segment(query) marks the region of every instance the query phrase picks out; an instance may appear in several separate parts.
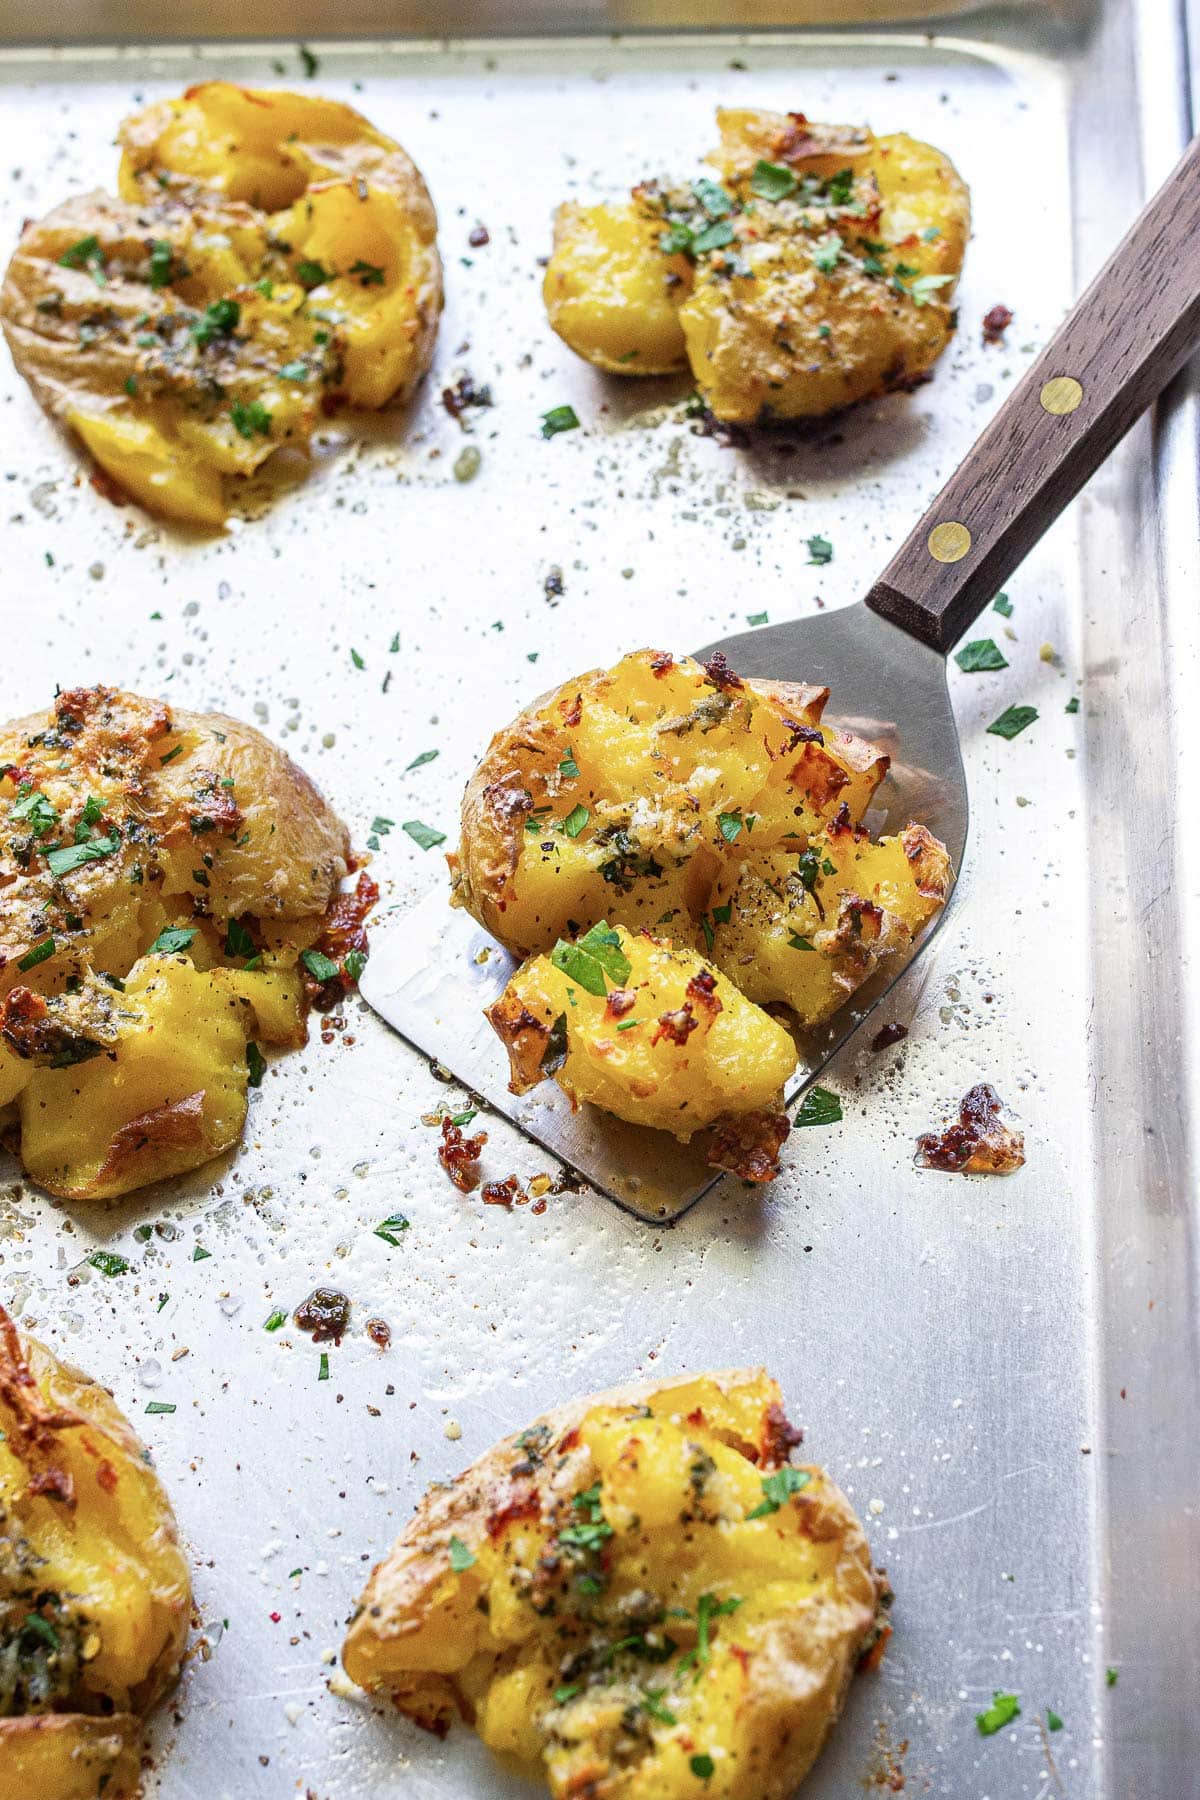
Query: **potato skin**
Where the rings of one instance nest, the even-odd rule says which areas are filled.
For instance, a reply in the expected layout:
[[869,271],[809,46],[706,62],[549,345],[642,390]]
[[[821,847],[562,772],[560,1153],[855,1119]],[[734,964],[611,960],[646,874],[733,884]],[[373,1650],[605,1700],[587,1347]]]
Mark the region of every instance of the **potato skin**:
[[[840,1709],[858,1656],[876,1625],[883,1586],[847,1501],[823,1472],[811,1465],[790,1479],[798,1492],[770,1511],[764,1477],[781,1469],[798,1437],[787,1424],[777,1386],[762,1370],[736,1370],[626,1386],[558,1408],[492,1449],[449,1486],[433,1488],[367,1585],[342,1650],[347,1674],[372,1691],[390,1693],[406,1715],[441,1733],[461,1712],[491,1747],[527,1774],[541,1774],[557,1800],[586,1793],[598,1800],[785,1800],[806,1774]],[[699,1654],[696,1622],[702,1596],[710,1617],[707,1661]],[[713,1775],[698,1775],[690,1759],[700,1751],[712,1757]]]
[[[510,1052],[512,1092],[523,1093],[551,1074],[576,1105],[585,1100],[632,1122],[666,1130],[685,1142],[697,1131],[739,1115],[782,1112],[783,1087],[797,1065],[796,1049],[787,1031],[694,952],[655,936],[600,925],[574,945],[559,943],[554,957],[536,956],[521,966],[487,1016]],[[604,996],[586,990],[571,963],[582,957],[585,977],[605,986]],[[605,967],[588,955],[587,947],[598,932],[604,944]]]
[[406,154],[351,109],[314,98],[208,83],[124,122],[120,199],[99,192],[73,198],[25,229],[0,291],[0,316],[15,362],[45,409],[77,432],[102,468],[142,505],[171,518],[210,527],[223,524],[235,491],[228,478],[249,475],[281,446],[305,451],[324,414],[341,403],[374,409],[407,397],[430,363],[443,298],[435,216],[423,179]]
[[20,1332],[0,1308],[0,1501],[5,1521],[4,1559],[0,1563],[0,1634],[20,1633],[31,1609],[42,1613],[56,1647],[46,1663],[46,1689],[37,1700],[20,1687],[0,1710],[0,1792],[14,1796],[36,1793],[50,1800],[131,1800],[138,1788],[142,1718],[175,1682],[186,1640],[191,1600],[190,1578],[169,1501],[128,1423],[105,1390]]
[[[686,357],[704,401],[715,418],[731,422],[819,417],[923,379],[947,345],[956,323],[951,301],[970,230],[969,194],[950,161],[937,150],[902,133],[878,138],[864,128],[812,124],[801,115],[719,108],[720,146],[707,158],[721,177],[717,193],[649,184],[635,190],[633,204],[560,208],[544,290],[551,325],[580,355],[612,373],[649,373],[683,364],[683,357],[656,362],[643,352],[645,307],[676,307]],[[764,195],[754,173],[765,162],[791,191]],[[681,233],[706,247],[672,250]],[[624,303],[630,312],[623,332],[616,316]]]
[[903,950],[947,898],[951,877],[945,850],[919,824],[876,846],[860,822],[889,761],[877,748],[821,722],[828,689],[740,678],[717,660],[708,667],[642,650],[607,671],[591,671],[546,696],[495,737],[464,794],[461,849],[450,859],[453,897],[519,958],[546,952],[600,920],[695,949],[759,1004],[782,1001],[804,1027],[819,1024],[888,956]]
[[[198,715],[107,687],[61,691],[53,709],[0,728],[0,1106],[18,1108],[26,1166],[50,1190],[78,1200],[109,1198],[196,1166],[236,1142],[246,1113],[246,1040],[293,1045],[305,1042],[307,998],[296,960],[325,931],[351,858],[346,830],[306,776],[260,733],[222,715]],[[182,953],[146,954],[167,928],[183,930]],[[92,858],[56,873],[55,857],[72,860],[81,844]]]

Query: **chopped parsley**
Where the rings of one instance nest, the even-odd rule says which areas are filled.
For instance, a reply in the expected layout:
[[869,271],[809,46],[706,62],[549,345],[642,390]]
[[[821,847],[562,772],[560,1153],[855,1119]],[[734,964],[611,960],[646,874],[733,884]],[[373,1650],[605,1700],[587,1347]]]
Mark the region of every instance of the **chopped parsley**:
[[992,672],[999,671],[1009,666],[1001,651],[990,637],[970,642],[955,654],[955,660],[963,673]]
[[355,668],[361,670],[366,668],[365,660],[357,649],[351,647],[350,654],[352,662]]
[[128,1260],[118,1253],[97,1249],[86,1258],[89,1264],[107,1277],[116,1277],[126,1273],[130,1266]]
[[325,269],[319,261],[305,259],[298,262],[295,267],[296,280],[309,292],[332,279],[333,272]]
[[720,219],[709,224],[693,236],[690,248],[696,254],[704,254],[725,247],[733,241],[735,235],[732,223],[727,219]]
[[1064,1726],[1064,1720],[1053,1709],[1048,1707],[1046,1710],[1046,1722],[1048,1730],[1052,1732],[1056,1732],[1062,1730]]
[[778,1512],[790,1497],[800,1492],[810,1484],[812,1477],[808,1471],[794,1468],[789,1465],[761,1479],[763,1498],[759,1505],[745,1516],[751,1520],[772,1515]]
[[573,748],[568,746],[566,753],[558,765],[559,773],[568,779],[578,778],[580,773]]
[[22,972],[26,972],[52,957],[56,950],[56,941],[52,935],[34,945],[22,958],[18,959],[17,967]]
[[11,818],[28,821],[32,835],[36,838],[42,837],[58,823],[58,814],[46,795],[38,789],[21,797],[11,809]]
[[287,1314],[282,1308],[275,1308],[264,1323],[263,1329],[269,1333],[273,1333],[281,1328],[287,1322]]
[[163,288],[171,283],[173,276],[173,249],[168,241],[155,241],[151,247],[149,258],[149,275],[151,287],[156,290]]
[[352,264],[349,272],[351,276],[357,277],[363,287],[375,285],[383,285],[386,279],[386,271],[382,267],[360,260]]
[[327,1381],[330,1377],[330,1370],[328,1353],[322,1352],[319,1359],[318,1376],[318,1382]]
[[174,1414],[177,1406],[173,1403],[152,1400],[147,1403],[145,1410],[146,1415],[167,1415]]
[[541,416],[541,434],[544,439],[549,439],[556,435],[579,427],[580,422],[573,408],[568,403],[550,409]]
[[906,290],[918,307],[928,304],[935,296],[939,289],[955,280],[955,276],[948,274],[927,274],[916,277]]
[[816,268],[823,273],[832,273],[837,265],[844,247],[844,241],[840,234],[833,232],[818,242],[809,252],[811,260]]
[[721,184],[708,177],[700,177],[692,185],[692,191],[701,206],[710,219],[718,219],[726,217],[733,211],[734,203],[733,198]]
[[196,1262],[212,1258],[212,1253],[198,1243],[194,1248],[191,1261]]
[[993,602],[993,610],[1005,618],[1012,617],[1013,605],[1006,592],[999,592]]
[[318,949],[305,949],[301,955],[301,962],[314,979],[322,983],[332,980],[339,974],[339,965]]
[[250,933],[239,919],[230,918],[227,922],[224,950],[227,956],[253,957],[256,953],[256,947]]
[[401,829],[423,850],[427,851],[445,842],[445,834],[417,820],[402,822]]
[[1023,731],[1039,717],[1037,709],[1028,705],[1011,705],[987,728],[988,734],[996,735],[1010,741]]
[[282,365],[278,371],[281,378],[294,383],[302,383],[308,380],[310,371],[307,364],[301,360],[295,360]]
[[820,1126],[841,1122],[843,1115],[840,1098],[835,1094],[819,1086],[814,1086],[806,1094],[792,1121],[796,1128]]
[[230,298],[222,298],[209,304],[202,315],[191,325],[191,336],[199,348],[206,348],[215,338],[231,335],[240,321],[240,305]]
[[120,847],[120,835],[114,830],[107,835],[84,842],[55,848],[46,852],[46,859],[52,875],[57,879],[73,872],[88,863],[104,859],[111,855]]
[[246,1058],[249,1086],[256,1089],[261,1087],[267,1065],[259,1046],[251,1039],[246,1045]]
[[463,1541],[458,1536],[452,1536],[449,1541],[449,1555],[451,1570],[456,1573],[462,1573],[474,1566],[476,1560],[474,1555]]
[[106,286],[105,259],[98,238],[93,234],[89,234],[68,247],[57,260],[60,266],[70,269],[89,271],[98,285]]
[[564,834],[572,839],[577,838],[587,825],[590,817],[589,809],[581,805],[576,805],[568,815],[562,820],[561,827]]
[[670,1711],[663,1702],[663,1697],[666,1692],[665,1688],[647,1689],[641,1701],[642,1708],[654,1721],[670,1726],[675,1726],[678,1722],[676,1715]]
[[809,554],[809,564],[822,566],[831,562],[833,558],[833,547],[829,540],[819,535],[815,535],[806,540]]
[[437,749],[420,752],[407,766],[407,772],[425,765],[438,757],[439,753]]
[[994,1692],[992,1705],[976,1715],[977,1730],[982,1737],[992,1735],[1012,1722],[1021,1712],[1018,1697],[1013,1694]]
[[760,626],[767,624],[769,615],[765,611],[747,616],[747,624],[753,627]]
[[583,1690],[582,1684],[576,1683],[556,1687],[553,1693],[554,1705],[559,1706],[564,1705],[579,1695]]
[[1106,1670],[1106,1686],[1111,1688],[1118,1684],[1119,1672],[1115,1667],[1109,1666]]
[[788,935],[788,947],[801,951],[814,951],[815,947],[811,941],[806,937],[791,930]]
[[602,998],[606,995],[606,978],[619,987],[631,974],[631,963],[622,950],[619,933],[602,920],[577,942],[558,940],[551,954],[551,963],[590,994]]
[[[690,1757],[689,1766],[692,1774],[701,1780],[708,1781],[713,1775],[715,1771],[715,1766],[712,1756],[706,1753],[700,1753]],[[760,169],[765,165],[759,164]]]
[[750,832],[757,820],[757,815],[751,814],[743,815],[740,808],[731,812],[718,814],[718,827],[724,842],[733,843],[740,834],[743,828]]
[[298,48],[298,53],[303,69],[305,77],[311,80],[317,75],[319,68],[319,60],[308,46],[301,44]]
[[367,954],[363,951],[358,949],[352,949],[345,956],[343,965],[345,973],[351,981],[357,983],[366,967],[368,960]]
[[1078,696],[1073,696],[1067,703],[1064,710],[1067,714],[1072,715],[1077,714],[1080,709],[1080,702]]
[[787,166],[760,159],[756,164],[751,175],[751,190],[755,196],[772,201],[777,201],[790,197],[796,190],[799,184],[796,175]]
[[256,435],[269,436],[271,432],[271,416],[261,402],[256,400],[248,403],[235,400],[230,407],[230,417],[236,431],[245,439],[250,439]]
[[400,1247],[399,1233],[410,1229],[410,1222],[403,1214],[395,1213],[373,1228],[373,1234],[391,1247]]

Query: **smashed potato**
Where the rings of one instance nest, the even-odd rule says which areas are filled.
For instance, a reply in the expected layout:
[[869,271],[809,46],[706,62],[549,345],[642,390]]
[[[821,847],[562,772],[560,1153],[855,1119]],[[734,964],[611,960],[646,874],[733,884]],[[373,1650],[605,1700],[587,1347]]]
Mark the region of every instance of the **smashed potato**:
[[47,1800],[130,1800],[139,1791],[142,1718],[176,1679],[189,1625],[190,1581],[170,1505],[142,1446],[110,1397],[100,1386],[21,1333],[0,1308],[0,1747],[0,1792],[11,1800],[34,1795]]
[[707,665],[644,650],[565,684],[495,736],[463,799],[461,849],[451,859],[452,897],[519,958],[546,952],[601,920],[695,949],[755,1002],[788,1005],[803,1028],[823,1023],[883,960],[906,948],[947,898],[951,875],[945,849],[920,824],[873,843],[861,819],[888,767],[888,757],[862,740],[820,722],[828,689],[738,678],[719,656]]
[[487,1010],[489,1019],[510,1053],[512,1092],[524,1093],[551,1075],[575,1103],[586,1100],[630,1121],[664,1129],[686,1142],[697,1130],[721,1124],[710,1160],[751,1180],[768,1180],[777,1173],[776,1155],[790,1128],[782,1109],[784,1083],[797,1067],[796,1049],[787,1031],[691,950],[645,932],[634,934],[601,922],[575,942],[559,940],[551,954],[532,957],[513,976],[500,1000]]
[[294,1047],[305,1043],[307,1006],[317,982],[333,997],[352,981],[366,955],[360,920],[374,887],[362,876],[357,896],[337,894],[351,858],[346,830],[301,770],[257,732],[226,717],[173,711],[165,703],[98,687],[60,692],[52,710],[0,728],[0,1119],[15,1119],[24,1166],[44,1188],[74,1199],[106,1199],[197,1166],[236,1143],[246,1116],[248,1082],[261,1078],[260,1043]]
[[635,189],[631,203],[560,207],[543,289],[550,325],[574,351],[604,370],[625,374],[657,374],[690,366],[705,406],[721,421],[817,417],[923,380],[954,332],[953,291],[962,267],[970,221],[968,190],[944,154],[903,134],[878,137],[865,128],[811,124],[800,114],[718,109],[720,147],[707,158],[718,174],[681,187],[648,182]]
[[431,360],[443,295],[434,210],[421,175],[403,150],[349,107],[319,98],[211,82],[144,110],[121,125],[120,199],[99,192],[75,197],[26,227],[0,293],[0,317],[17,366],[46,410],[75,430],[104,472],[149,510],[211,527],[223,524],[234,496],[228,478],[249,475],[280,447],[305,452],[322,418],[342,404],[375,409],[407,396]]
[[391,1695],[402,1713],[442,1735],[461,1714],[508,1764],[543,1780],[558,1800],[784,1800],[808,1772],[841,1708],[856,1663],[882,1635],[882,1582],[849,1504],[824,1471],[787,1460],[802,1435],[788,1424],[777,1384],[761,1371],[734,1371],[620,1388],[556,1410],[490,1451],[449,1486],[435,1486],[366,1587],[343,1647],[346,1673],[369,1690]]

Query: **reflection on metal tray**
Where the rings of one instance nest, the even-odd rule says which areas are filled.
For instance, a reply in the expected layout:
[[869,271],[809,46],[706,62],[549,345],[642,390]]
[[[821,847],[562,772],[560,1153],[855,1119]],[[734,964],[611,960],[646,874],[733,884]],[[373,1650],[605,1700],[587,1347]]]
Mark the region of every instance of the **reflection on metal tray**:
[[[1129,442],[1010,584],[1011,614],[988,621],[1010,668],[952,680],[973,803],[972,852],[956,907],[923,960],[924,992],[904,990],[906,1041],[880,1056],[853,1042],[824,1079],[843,1096],[843,1124],[794,1134],[780,1183],[759,1196],[722,1182],[669,1231],[652,1229],[585,1191],[504,1212],[449,1187],[426,1118],[466,1100],[357,1005],[333,1038],[274,1064],[254,1101],[245,1146],[224,1164],[101,1213],[47,1204],[8,1162],[0,1175],[0,1291],[44,1337],[104,1380],[146,1432],[192,1548],[205,1641],[156,1737],[151,1800],[459,1800],[527,1795],[462,1731],[441,1744],[328,1687],[331,1656],[360,1583],[425,1488],[549,1405],[636,1374],[764,1360],[780,1377],[811,1452],[850,1490],[899,1598],[882,1672],[860,1680],[805,1800],[847,1800],[868,1785],[960,1800],[1183,1800],[1200,1765],[1200,1471],[1195,1235],[1197,1022],[1198,746],[1179,709],[1197,659],[1196,413],[1185,390]],[[5,701],[20,714],[68,683],[102,678],[263,721],[318,779],[364,842],[376,814],[453,830],[460,788],[489,734],[534,693],[642,642],[676,649],[854,599],[1178,152],[1188,121],[1173,0],[1114,0],[1081,36],[1051,33],[1043,8],[967,17],[932,39],[919,32],[319,46],[319,83],[396,132],[431,177],[451,289],[435,374],[411,412],[325,458],[315,478],[226,540],[190,541],[102,498],[6,365],[3,378]],[[957,341],[929,387],[870,406],[819,437],[728,450],[690,430],[684,383],[602,381],[550,337],[537,296],[550,207],[699,157],[718,101],[779,106],[924,133],[950,151],[973,186],[976,212]],[[114,126],[133,102],[217,73],[248,81],[304,78],[294,45],[11,53],[0,59],[1,242],[70,190],[112,180]],[[1029,1161],[1007,1182],[944,1177],[912,1168],[912,1142],[983,1078],[1023,1117]],[[351,1295],[353,1324],[322,1383],[307,1339],[261,1326],[320,1281]],[[445,885],[439,861],[395,830],[376,859],[387,928]],[[459,366],[492,385],[497,404],[474,431],[483,467],[466,487],[450,473],[464,438],[438,399]],[[499,1119],[487,1118],[486,1176],[541,1173],[548,1159]],[[1020,1695],[1021,1718],[989,1739],[973,1723],[996,1689]],[[1010,744],[985,729],[1013,701],[1037,706],[1038,723]],[[979,319],[999,301],[1016,313],[1005,346],[984,348]],[[543,441],[540,413],[569,401],[583,429]],[[128,1257],[130,1272],[108,1280],[85,1261],[99,1241]],[[381,1355],[362,1328],[372,1314],[390,1322],[394,1347]],[[399,1209],[411,1222],[394,1248],[371,1229]],[[835,547],[819,570],[797,548],[817,532]]]

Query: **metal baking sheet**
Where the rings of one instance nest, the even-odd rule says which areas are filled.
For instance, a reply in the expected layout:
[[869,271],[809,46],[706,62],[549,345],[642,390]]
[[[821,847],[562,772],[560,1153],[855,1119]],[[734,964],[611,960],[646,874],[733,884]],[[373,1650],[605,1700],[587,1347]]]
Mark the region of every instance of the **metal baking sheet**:
[[[862,1680],[805,1794],[843,1800],[866,1789],[977,1800],[1178,1800],[1196,1792],[1200,1594],[1195,1212],[1197,749],[1179,708],[1197,658],[1196,410],[1186,381],[1012,580],[1012,618],[988,617],[1010,669],[953,681],[976,821],[964,885],[944,931],[889,1004],[910,1035],[882,1056],[855,1040],[826,1079],[844,1096],[844,1124],[795,1134],[780,1183],[760,1196],[725,1182],[671,1231],[655,1230],[585,1191],[507,1213],[455,1193],[437,1167],[428,1114],[466,1099],[361,1008],[269,1072],[236,1156],[105,1212],[48,1202],[7,1163],[0,1174],[0,1292],[25,1323],[110,1384],[153,1448],[193,1556],[201,1634],[176,1703],[159,1721],[146,1790],[158,1800],[457,1800],[526,1796],[462,1730],[441,1745],[329,1682],[344,1620],[365,1574],[424,1490],[548,1404],[635,1374],[762,1360],[780,1375],[808,1447],[850,1490],[897,1590],[896,1634],[880,1674]],[[375,814],[453,828],[459,789],[490,731],[538,689],[646,641],[676,648],[856,597],[1175,155],[1188,131],[1180,22],[1171,0],[1115,0],[1072,36],[1035,11],[899,33],[319,45],[319,82],[397,134],[427,171],[440,211],[450,297],[434,374],[414,409],[324,457],[314,480],[223,540],[190,539],[104,500],[6,365],[2,375],[4,693],[10,714],[45,703],[55,685],[105,679],[255,719],[298,756],[365,839]],[[930,387],[871,406],[815,438],[736,451],[694,434],[681,410],[685,384],[610,385],[577,364],[547,331],[537,294],[551,206],[564,195],[617,191],[649,169],[690,167],[718,102],[759,103],[922,132],[950,151],[974,189],[975,221],[957,342]],[[112,181],[115,123],[135,103],[205,77],[302,80],[293,45],[7,52],[0,60],[0,242],[71,190]],[[913,1139],[986,1078],[1024,1119],[1028,1166],[1008,1182],[943,1177],[913,1169]],[[351,1294],[355,1324],[323,1383],[308,1339],[262,1325],[320,1281]],[[376,860],[387,927],[444,881],[440,860],[393,832]],[[437,397],[457,367],[492,385],[497,405],[474,428],[483,469],[469,486],[451,474],[465,440]],[[500,1120],[488,1119],[487,1173],[534,1175],[548,1159]],[[973,1722],[996,1688],[1020,1694],[1021,1719],[987,1740]],[[1009,744],[985,729],[1008,702],[1036,704],[1038,724]],[[1016,312],[1004,347],[980,345],[980,315],[1001,300]],[[569,400],[584,428],[545,443],[538,415]],[[84,1260],[97,1244],[121,1250],[133,1268],[110,1280]],[[393,1249],[371,1227],[399,1208],[412,1225]],[[828,567],[807,567],[802,542],[818,532],[835,545]],[[392,1349],[379,1353],[362,1329],[373,1314],[392,1325]]]

